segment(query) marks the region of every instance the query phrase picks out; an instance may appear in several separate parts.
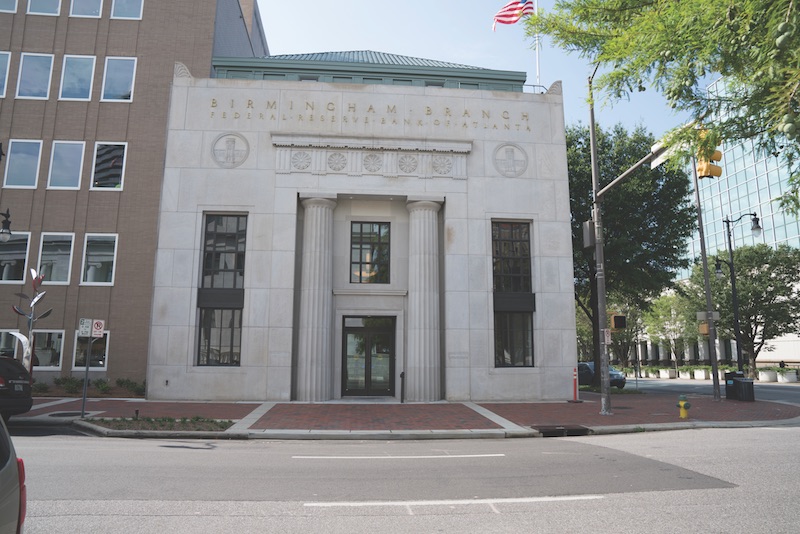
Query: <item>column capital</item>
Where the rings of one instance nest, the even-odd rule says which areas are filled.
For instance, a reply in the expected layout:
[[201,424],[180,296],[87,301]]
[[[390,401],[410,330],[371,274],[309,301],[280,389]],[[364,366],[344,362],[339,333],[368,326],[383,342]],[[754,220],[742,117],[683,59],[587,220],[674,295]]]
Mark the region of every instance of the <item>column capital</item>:
[[337,203],[335,199],[330,198],[318,197],[309,197],[305,198],[301,198],[301,203],[305,209],[312,206],[327,207],[332,209],[336,207]]
[[425,210],[430,211],[437,212],[441,209],[442,202],[435,200],[408,200],[406,206],[406,207],[409,212],[417,210]]

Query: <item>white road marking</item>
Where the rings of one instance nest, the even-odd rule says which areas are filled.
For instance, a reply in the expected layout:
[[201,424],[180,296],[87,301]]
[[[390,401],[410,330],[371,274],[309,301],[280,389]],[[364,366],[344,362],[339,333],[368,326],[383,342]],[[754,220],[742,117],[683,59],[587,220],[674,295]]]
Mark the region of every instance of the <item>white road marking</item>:
[[474,505],[476,504],[493,506],[499,504],[515,504],[538,503],[604,499],[603,495],[581,495],[579,496],[541,497],[519,498],[504,498],[484,499],[442,500],[418,501],[386,501],[340,502],[326,502],[304,503],[305,507],[333,508],[340,507],[363,507],[394,506],[408,507],[417,506],[447,506]]
[[439,459],[470,458],[505,457],[505,454],[480,454],[458,455],[420,455],[398,456],[292,456],[291,459],[333,460],[384,460],[407,459]]

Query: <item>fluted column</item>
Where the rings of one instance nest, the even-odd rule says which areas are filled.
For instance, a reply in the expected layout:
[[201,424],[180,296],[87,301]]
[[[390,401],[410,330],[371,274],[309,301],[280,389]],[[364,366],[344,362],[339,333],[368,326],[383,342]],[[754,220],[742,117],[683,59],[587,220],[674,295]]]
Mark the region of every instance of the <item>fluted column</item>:
[[333,247],[333,210],[337,203],[333,200],[321,198],[312,198],[301,201],[305,210],[301,275],[301,285],[297,372],[297,401],[323,401],[332,399],[332,389],[333,357],[331,332],[333,307],[332,263]]
[[409,230],[409,276],[408,299],[408,340],[406,366],[406,388],[408,400],[427,402],[441,400],[441,374],[439,308],[438,213],[441,204],[431,201],[408,202],[407,207],[410,213]]

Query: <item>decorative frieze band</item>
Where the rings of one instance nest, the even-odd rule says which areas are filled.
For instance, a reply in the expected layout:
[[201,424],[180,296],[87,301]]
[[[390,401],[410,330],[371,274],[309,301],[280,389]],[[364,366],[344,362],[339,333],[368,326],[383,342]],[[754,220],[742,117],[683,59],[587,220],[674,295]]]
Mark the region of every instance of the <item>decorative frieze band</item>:
[[277,151],[276,173],[280,174],[305,173],[316,175],[341,174],[357,177],[365,175],[376,175],[388,178],[405,177],[467,179],[466,158],[472,147],[471,142],[445,141],[341,138],[337,137],[315,137],[275,134],[272,139]]

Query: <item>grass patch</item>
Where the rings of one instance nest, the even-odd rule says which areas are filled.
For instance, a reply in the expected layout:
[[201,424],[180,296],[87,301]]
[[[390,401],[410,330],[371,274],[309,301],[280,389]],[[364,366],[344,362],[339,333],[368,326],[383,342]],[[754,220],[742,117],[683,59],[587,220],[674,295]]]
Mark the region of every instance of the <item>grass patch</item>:
[[93,419],[88,420],[93,424],[114,430],[172,431],[225,431],[233,425],[233,421],[227,420],[223,421],[196,416],[191,418],[182,418],[178,419],[170,418],[153,418]]

